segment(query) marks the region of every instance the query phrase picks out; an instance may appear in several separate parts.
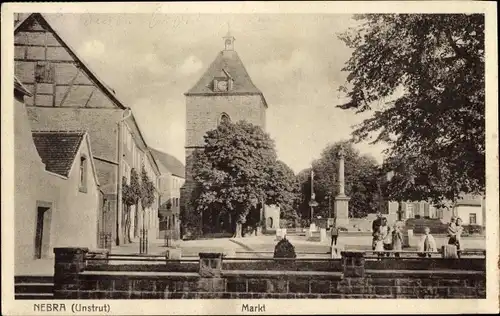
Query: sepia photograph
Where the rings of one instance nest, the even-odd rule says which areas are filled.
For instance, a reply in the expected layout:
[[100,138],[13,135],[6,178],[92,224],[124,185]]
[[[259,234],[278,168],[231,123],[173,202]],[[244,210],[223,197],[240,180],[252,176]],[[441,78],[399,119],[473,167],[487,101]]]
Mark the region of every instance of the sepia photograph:
[[[496,4],[469,12],[333,12],[251,12],[183,11],[169,12],[158,5],[142,10],[98,11],[87,5],[85,10],[49,10],[9,9],[9,20],[2,19],[2,35],[8,22],[11,42],[2,42],[2,279],[8,278],[12,304],[26,304],[30,314],[114,314],[120,309],[114,300],[131,300],[137,308],[149,300],[193,303],[192,314],[260,314],[284,312],[288,303],[359,305],[360,299],[376,299],[377,304],[415,299],[432,306],[439,302],[486,302],[498,289],[498,147],[496,69],[487,84],[487,72],[497,65],[496,36],[489,32],[486,8],[496,10]],[[206,310],[212,302],[228,306],[226,310]],[[8,275],[4,270],[6,254],[12,267]],[[12,179],[4,179],[8,163]],[[10,187],[9,196],[4,191],[4,182]],[[12,129],[4,132],[6,120]],[[4,151],[6,137],[11,147]]]

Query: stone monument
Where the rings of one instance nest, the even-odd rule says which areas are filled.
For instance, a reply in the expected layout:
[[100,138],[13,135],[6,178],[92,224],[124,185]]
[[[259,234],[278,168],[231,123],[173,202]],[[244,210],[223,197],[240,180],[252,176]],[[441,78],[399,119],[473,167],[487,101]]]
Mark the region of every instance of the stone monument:
[[346,226],[349,222],[348,212],[349,202],[350,198],[345,194],[344,171],[344,160],[345,156],[343,147],[342,146],[339,152],[338,173],[338,193],[335,199],[334,204],[336,223],[337,227]]

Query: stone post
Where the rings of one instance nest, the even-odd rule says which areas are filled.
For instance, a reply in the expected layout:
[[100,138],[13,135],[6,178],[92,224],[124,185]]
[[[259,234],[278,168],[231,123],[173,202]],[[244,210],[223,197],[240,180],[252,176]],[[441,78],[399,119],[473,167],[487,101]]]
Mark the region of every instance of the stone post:
[[199,253],[200,260],[199,263],[199,269],[200,279],[198,282],[198,287],[200,291],[205,292],[224,292],[225,288],[225,279],[222,278],[222,267],[223,253]]
[[199,263],[199,273],[201,277],[220,277],[222,269],[222,261],[223,253],[199,253],[200,260]]
[[348,225],[349,221],[348,212],[349,206],[348,206],[350,198],[346,196],[345,192],[344,173],[344,151],[342,147],[339,153],[338,174],[338,193],[335,199],[334,204],[336,223],[337,226],[344,226]]
[[344,250],[345,249],[344,245],[332,245],[331,247],[330,256],[331,254],[331,259],[340,259],[342,258],[341,254]]
[[442,248],[442,258],[451,259],[457,259],[458,257],[457,247],[454,245],[443,245]]
[[166,260],[181,260],[182,256],[182,252],[181,248],[173,247],[171,248],[166,250]]
[[410,247],[414,246],[415,242],[414,241],[414,236],[413,231],[412,229],[408,229],[407,231],[407,235],[408,241],[407,246]]
[[327,237],[327,232],[325,228],[320,228],[320,243],[324,243],[329,241]]
[[54,248],[55,259],[54,272],[54,299],[79,299],[80,282],[79,273],[85,271],[86,263],[85,257],[88,252],[88,248],[74,248],[69,247],[65,248]]
[[365,253],[361,251],[341,251],[342,258],[342,262],[344,277],[365,277]]

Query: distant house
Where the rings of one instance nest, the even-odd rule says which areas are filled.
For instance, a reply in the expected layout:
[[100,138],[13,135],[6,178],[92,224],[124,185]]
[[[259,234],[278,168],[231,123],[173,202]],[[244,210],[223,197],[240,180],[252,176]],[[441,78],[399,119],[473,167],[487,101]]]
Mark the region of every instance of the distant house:
[[457,216],[461,218],[464,225],[476,225],[485,226],[485,197],[480,195],[464,195],[448,208],[436,208],[430,203],[425,201],[399,202],[388,202],[388,212],[387,216],[390,222],[398,219],[398,215],[399,203],[401,206],[401,219],[404,220],[412,218],[423,218],[440,219],[444,222],[449,222],[452,216]]
[[[122,200],[122,179],[130,179],[131,170],[136,169],[140,174],[143,164],[157,189],[159,172],[156,162],[150,152],[133,114],[116,95],[114,90],[104,83],[58,34],[42,14],[34,13],[20,19],[15,27],[14,41],[15,57],[15,74],[23,83],[30,94],[25,100],[29,119],[33,129],[41,131],[64,130],[79,130],[86,131],[90,137],[96,171],[104,195],[99,217],[103,220],[99,228],[101,235],[110,235],[115,244],[122,244],[125,239],[125,219]],[[151,208],[144,210],[131,209],[131,229],[133,237],[137,237],[138,227],[147,228],[151,238],[156,238],[158,231],[158,199]]]
[[178,159],[167,153],[151,148],[150,147],[151,152],[158,163],[161,174],[159,178],[159,202],[159,212],[162,222],[161,226],[160,237],[164,237],[164,233],[168,232],[172,238],[176,239],[180,237],[180,189],[184,184],[185,178],[185,167]]
[[74,246],[96,248],[98,241],[99,212],[102,195],[93,161],[89,138],[86,132],[59,131],[45,132],[32,132],[23,99],[31,94],[16,78],[14,84],[15,99],[14,110],[14,165],[15,187],[14,207],[15,229],[15,264],[44,258],[53,257],[53,247]]

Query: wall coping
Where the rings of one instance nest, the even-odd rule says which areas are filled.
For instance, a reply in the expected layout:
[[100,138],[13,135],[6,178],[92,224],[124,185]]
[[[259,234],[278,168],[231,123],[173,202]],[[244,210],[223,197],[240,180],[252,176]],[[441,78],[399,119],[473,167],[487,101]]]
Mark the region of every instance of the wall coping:
[[376,275],[385,277],[388,275],[396,277],[401,276],[413,276],[417,277],[424,276],[432,278],[432,277],[455,276],[459,277],[462,276],[467,277],[473,275],[477,275],[481,276],[486,274],[484,271],[455,270],[451,269],[447,270],[384,270],[366,269],[365,272],[368,275]]
[[324,271],[291,271],[269,270],[223,270],[222,273],[223,276],[273,276],[325,276],[342,277],[343,273],[339,271],[334,272]]
[[223,253],[206,253],[202,252],[200,253],[199,254],[199,258],[202,259],[216,259],[221,258],[223,257]]
[[104,275],[127,276],[150,276],[152,277],[163,276],[190,277],[194,277],[199,278],[200,276],[198,272],[180,272],[148,271],[109,271],[85,270],[87,271],[80,272],[79,275]]

